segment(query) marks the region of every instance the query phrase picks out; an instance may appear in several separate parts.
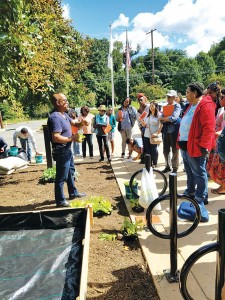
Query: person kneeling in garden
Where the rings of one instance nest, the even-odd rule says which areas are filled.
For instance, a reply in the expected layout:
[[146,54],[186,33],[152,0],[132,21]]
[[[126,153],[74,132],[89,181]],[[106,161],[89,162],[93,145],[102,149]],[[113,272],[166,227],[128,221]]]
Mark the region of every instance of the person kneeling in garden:
[[127,138],[126,140],[126,144],[128,144],[128,147],[129,153],[127,158],[130,159],[133,152],[133,151],[138,153],[138,155],[134,158],[133,159],[133,160],[137,160],[141,158],[141,155],[143,151],[143,145],[142,138]]

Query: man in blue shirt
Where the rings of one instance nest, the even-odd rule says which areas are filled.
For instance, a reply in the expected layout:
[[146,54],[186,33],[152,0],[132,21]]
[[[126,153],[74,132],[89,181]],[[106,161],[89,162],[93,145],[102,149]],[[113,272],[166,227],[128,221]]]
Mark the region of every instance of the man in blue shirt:
[[79,123],[75,120],[71,119],[66,112],[68,108],[68,103],[67,99],[65,95],[60,93],[61,94],[54,94],[51,99],[51,101],[54,107],[54,110],[48,119],[48,127],[50,134],[52,145],[53,150],[52,151],[53,158],[56,162],[55,196],[56,206],[61,207],[68,207],[69,203],[65,198],[63,189],[65,180],[67,183],[68,191],[70,200],[86,196],[87,195],[83,193],[79,193],[75,186],[74,179],[74,174],[75,170],[73,156],[71,149],[71,142],[78,142],[79,137],[78,134],[72,135],[71,125],[79,127],[83,126],[85,121]]

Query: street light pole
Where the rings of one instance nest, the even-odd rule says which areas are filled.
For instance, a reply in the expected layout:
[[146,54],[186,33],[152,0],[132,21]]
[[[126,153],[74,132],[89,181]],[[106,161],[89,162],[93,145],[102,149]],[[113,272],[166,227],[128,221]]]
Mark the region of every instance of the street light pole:
[[156,29],[152,30],[150,30],[150,31],[145,34],[147,34],[151,33],[151,40],[152,54],[152,82],[153,86],[155,84],[154,71],[154,54],[153,39],[153,33]]

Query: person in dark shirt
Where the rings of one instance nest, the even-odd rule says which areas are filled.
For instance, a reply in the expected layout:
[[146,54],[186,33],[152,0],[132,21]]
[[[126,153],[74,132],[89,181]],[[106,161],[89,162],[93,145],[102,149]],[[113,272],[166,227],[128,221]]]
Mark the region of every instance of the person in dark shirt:
[[4,139],[1,137],[0,138],[0,158],[6,158],[7,156],[7,146],[8,146]]
[[71,149],[71,143],[79,141],[79,137],[78,134],[72,135],[72,131],[71,126],[81,127],[84,125],[83,121],[79,123],[75,120],[71,119],[66,112],[68,109],[68,102],[66,96],[60,93],[52,96],[51,100],[54,107],[54,110],[49,117],[47,123],[50,134],[52,145],[53,151],[52,149],[53,158],[56,162],[55,196],[56,206],[59,207],[66,207],[70,206],[68,201],[66,200],[63,189],[65,180],[66,181],[70,200],[77,198],[85,197],[86,194],[78,192],[74,182],[74,172],[75,170],[73,156]]
[[133,152],[133,151],[137,153],[138,155],[134,158],[133,159],[133,160],[137,160],[141,158],[141,155],[143,151],[143,145],[142,138],[127,138],[126,140],[126,144],[128,144],[129,153],[127,158],[130,159]]

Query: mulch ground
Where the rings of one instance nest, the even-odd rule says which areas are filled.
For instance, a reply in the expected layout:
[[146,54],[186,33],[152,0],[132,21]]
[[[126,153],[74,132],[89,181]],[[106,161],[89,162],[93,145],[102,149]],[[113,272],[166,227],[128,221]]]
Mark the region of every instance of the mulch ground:
[[[105,197],[110,200],[114,209],[110,216],[94,217],[94,224],[91,230],[89,262],[87,299],[110,300],[135,300],[144,299],[159,300],[156,290],[144,259],[142,253],[138,240],[130,242],[121,240],[112,241],[101,241],[99,238],[100,233],[119,233],[124,219],[128,214],[123,198],[121,194],[113,172],[109,164],[91,162],[91,164],[83,163],[76,166],[77,170],[80,174],[76,185],[79,191],[87,193],[87,197],[100,195]],[[54,183],[39,184],[39,180],[46,166],[44,165],[35,165],[6,176],[0,176],[0,212],[7,212],[38,210],[55,208],[54,197]],[[65,187],[65,194],[68,195]]]

